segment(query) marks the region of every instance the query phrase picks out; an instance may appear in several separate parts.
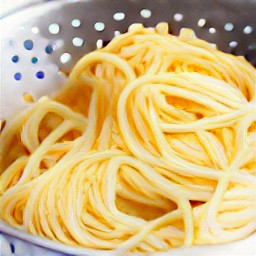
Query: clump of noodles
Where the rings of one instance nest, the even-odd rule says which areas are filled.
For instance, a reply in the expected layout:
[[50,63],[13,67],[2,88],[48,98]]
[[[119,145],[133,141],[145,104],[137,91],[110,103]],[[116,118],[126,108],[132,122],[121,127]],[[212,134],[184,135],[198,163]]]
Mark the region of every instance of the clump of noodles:
[[178,37],[168,34],[168,24],[160,23],[154,28],[145,28],[139,24],[132,25],[127,33],[114,38],[106,47],[86,55],[75,65],[63,90],[54,98],[43,97],[31,107],[9,120],[0,136],[0,218],[20,230],[74,246],[109,250],[112,255],[124,255],[126,251],[135,252],[160,251],[183,245],[218,243],[233,241],[249,236],[256,230],[256,200],[255,196],[256,154],[256,130],[255,69],[243,58],[221,52],[212,45],[197,38],[191,30],[183,29]]

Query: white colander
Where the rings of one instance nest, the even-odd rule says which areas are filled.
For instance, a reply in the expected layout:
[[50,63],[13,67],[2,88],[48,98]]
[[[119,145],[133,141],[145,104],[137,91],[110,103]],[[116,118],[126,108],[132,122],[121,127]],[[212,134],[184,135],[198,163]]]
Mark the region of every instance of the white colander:
[[[190,27],[195,31],[197,36],[218,45],[219,49],[238,55],[244,55],[252,64],[256,66],[256,0],[103,0],[76,0],[64,1],[16,0],[14,5],[14,1],[0,0],[1,5],[1,98],[0,118],[2,121],[27,105],[26,98],[31,96],[36,100],[42,96],[52,94],[62,86],[68,73],[79,58],[86,53],[106,45],[113,37],[126,31],[129,25],[133,23],[142,23],[146,26],[154,26],[158,23],[164,21],[169,23],[171,33],[178,34],[181,27]],[[51,255],[61,255],[66,254],[96,256],[104,255],[115,256],[108,252],[85,249],[77,249],[25,233],[12,228],[0,221],[0,255],[38,256]],[[256,247],[255,234],[245,240],[230,244],[176,249],[163,253],[157,253],[153,255],[192,255],[233,256],[237,255],[250,256],[256,255]]]

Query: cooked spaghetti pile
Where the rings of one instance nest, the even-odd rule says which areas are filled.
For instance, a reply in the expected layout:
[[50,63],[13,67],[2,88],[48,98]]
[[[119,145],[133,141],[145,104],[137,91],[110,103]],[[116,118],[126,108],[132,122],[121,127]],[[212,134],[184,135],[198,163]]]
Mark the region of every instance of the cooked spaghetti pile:
[[0,217],[10,225],[33,234],[74,246],[112,250],[112,255],[128,251],[133,252],[160,251],[183,245],[222,243],[242,239],[253,233],[256,228],[256,108],[255,92],[256,70],[243,58],[221,52],[212,45],[195,37],[193,30],[183,29],[178,37],[168,34],[168,24],[160,23],[154,29],[135,24],[130,27],[128,32],[113,39],[106,47],[86,55],[75,65],[63,90],[54,98],[45,97],[8,121],[1,135],[0,148],[1,161],[0,206]]

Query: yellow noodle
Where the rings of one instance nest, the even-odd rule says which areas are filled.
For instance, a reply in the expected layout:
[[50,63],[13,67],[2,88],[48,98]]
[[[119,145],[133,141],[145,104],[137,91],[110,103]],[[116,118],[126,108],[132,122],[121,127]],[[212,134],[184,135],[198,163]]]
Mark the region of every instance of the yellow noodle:
[[0,217],[7,223],[21,230],[72,246],[108,250],[114,255],[135,254],[150,251],[161,251],[183,245],[224,243],[245,238],[256,231],[256,112],[256,74],[255,69],[243,58],[221,52],[212,45],[196,37],[193,31],[183,28],[178,38],[169,34],[167,24],[161,23],[154,28],[145,28],[140,24],[133,24],[126,33],[113,39],[106,47],[86,55],[76,64],[69,76],[68,82],[55,98],[44,97],[20,114],[9,118],[0,136]]

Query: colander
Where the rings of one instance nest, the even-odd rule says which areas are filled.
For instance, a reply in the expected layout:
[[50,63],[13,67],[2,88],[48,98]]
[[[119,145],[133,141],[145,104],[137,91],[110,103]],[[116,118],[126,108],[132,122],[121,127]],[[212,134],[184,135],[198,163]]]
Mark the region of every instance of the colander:
[[[18,0],[14,8],[9,8],[11,1],[2,0],[1,23],[1,103],[0,116],[2,126],[6,118],[44,95],[51,95],[63,86],[69,72],[78,59],[88,52],[104,46],[115,36],[125,32],[131,23],[142,23],[146,26],[154,26],[158,23],[164,21],[169,23],[171,33],[177,35],[182,27],[192,28],[198,37],[217,45],[219,49],[232,54],[245,56],[255,67],[256,63],[256,0],[105,0],[35,1],[23,0]],[[97,251],[89,249],[78,249],[19,231],[0,221],[0,255],[18,255],[22,256],[29,255],[37,256],[46,255],[61,255],[66,254],[95,256],[112,254],[106,251]],[[169,252],[157,253],[153,255],[244,255],[248,256],[256,255],[255,235],[241,241],[223,245],[205,246],[173,249]]]

